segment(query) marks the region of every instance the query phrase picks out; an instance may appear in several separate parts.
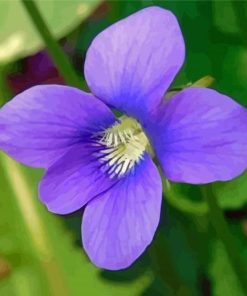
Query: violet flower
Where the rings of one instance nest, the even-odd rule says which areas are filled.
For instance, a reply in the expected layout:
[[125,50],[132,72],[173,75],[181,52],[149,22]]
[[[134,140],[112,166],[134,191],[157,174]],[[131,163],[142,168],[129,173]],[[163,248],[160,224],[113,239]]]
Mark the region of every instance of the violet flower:
[[[148,7],[120,21],[106,29],[95,38],[87,53],[85,65],[85,76],[92,94],[67,86],[50,85],[33,87],[18,95],[1,109],[0,114],[1,142],[0,147],[13,158],[29,166],[45,168],[46,172],[40,184],[39,191],[41,200],[51,212],[62,214],[70,213],[86,205],[82,225],[82,238],[84,247],[91,261],[99,267],[114,270],[125,268],[135,261],[151,242],[159,222],[162,196],[162,183],[158,170],[146,150],[150,143],[166,176],[171,181],[198,184],[231,179],[242,173],[247,168],[247,111],[231,99],[211,89],[197,88],[188,88],[176,94],[166,103],[162,104],[162,98],[184,61],[185,50],[182,35],[175,16],[169,11],[156,7]],[[117,119],[110,110],[109,105],[129,116]]]

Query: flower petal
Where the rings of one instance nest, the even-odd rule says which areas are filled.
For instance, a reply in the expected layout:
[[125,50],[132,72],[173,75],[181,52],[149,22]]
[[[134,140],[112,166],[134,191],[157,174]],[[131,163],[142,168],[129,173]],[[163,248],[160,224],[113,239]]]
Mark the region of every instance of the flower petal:
[[162,189],[161,180],[157,169],[150,158],[146,155],[144,160],[136,166],[135,171],[122,179],[112,188],[90,202],[86,207],[83,218],[82,227],[82,236],[84,248],[92,262],[99,267],[111,270],[116,270],[126,268],[137,259],[151,242],[159,222],[162,194]]
[[99,98],[108,104],[125,113],[138,119],[147,116],[161,101],[162,97],[177,73],[184,61],[184,41],[176,18],[170,11],[156,7],[148,7],[122,20],[111,26],[98,35],[93,41],[87,53],[85,64],[85,76],[88,84],[92,92]]
[[62,157],[49,168],[42,179],[39,186],[39,192],[41,201],[46,205],[49,211],[59,214],[67,214],[79,209],[86,204],[89,200],[113,186],[119,179],[110,179],[108,175],[104,173],[104,169],[102,165],[95,156],[99,149],[90,143],[84,143],[82,144],[77,144],[72,148]]
[[157,156],[162,166],[165,176],[172,181],[199,184],[213,182],[218,180],[227,181],[241,174],[247,167],[247,110],[234,101],[230,98],[211,89],[201,88],[189,88],[173,96],[165,106],[155,122],[150,123],[145,127]]
[[31,88],[18,95],[4,106],[0,109],[0,148],[18,161],[31,166],[38,167],[47,167],[66,152],[70,147],[79,142],[89,134],[107,127],[116,120],[110,110],[101,102],[90,94],[68,86],[50,85],[44,85]]

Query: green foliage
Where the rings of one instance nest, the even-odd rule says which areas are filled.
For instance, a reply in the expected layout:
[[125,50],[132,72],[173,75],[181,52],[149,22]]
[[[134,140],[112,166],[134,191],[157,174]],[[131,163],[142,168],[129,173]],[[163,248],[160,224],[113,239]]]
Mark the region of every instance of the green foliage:
[[163,178],[164,197],[173,207],[183,212],[188,214],[199,215],[199,216],[207,214],[208,208],[206,203],[203,199],[199,186],[194,186],[187,184],[183,184],[173,183],[168,181]]
[[213,12],[214,22],[216,26],[221,32],[226,33],[239,34],[238,21],[234,11],[234,7],[232,1],[214,1],[213,4]]
[[[20,1],[0,1],[0,64],[6,63],[32,54],[45,47],[40,37],[37,33],[30,20]],[[52,32],[57,39],[63,37],[74,29],[81,22],[91,14],[98,4],[102,2],[101,0],[91,0],[83,1],[79,0],[75,1],[67,1],[63,0],[59,1],[54,0],[46,1],[39,0],[37,3],[40,10]]]
[[226,209],[239,209],[246,205],[247,203],[247,172],[246,172],[239,177],[231,181],[227,182],[219,182],[214,184],[214,189],[217,197],[222,207]]
[[41,172],[34,171],[20,166],[2,154],[1,155],[0,186],[1,190],[0,209],[0,256],[9,262],[11,269],[10,273],[0,280],[0,295],[20,296],[39,295],[37,296],[54,295],[64,296],[69,295],[99,295],[99,291],[101,296],[118,295],[127,295],[131,296],[140,293],[150,283],[150,276],[144,272],[132,282],[127,284],[121,282],[113,285],[100,276],[100,270],[93,266],[88,260],[83,252],[81,246],[76,245],[75,239],[80,237],[80,228],[76,233],[77,238],[71,236],[61,223],[63,219],[48,212],[40,202],[37,197],[37,189],[38,181],[41,176]]
[[237,279],[228,260],[226,252],[223,245],[218,241],[216,241],[213,247],[212,254],[212,261],[209,270],[210,275],[212,278],[212,285],[213,295],[218,296],[224,295],[225,296],[244,296],[244,295],[239,287],[239,284]]
[[[242,296],[244,295],[240,289],[238,280],[235,275],[227,257],[225,250],[222,245],[219,241],[215,240],[212,245],[211,250],[211,259],[209,265],[209,275],[212,282],[212,295],[219,296],[223,295],[228,296]],[[230,229],[234,235],[236,245],[238,249],[239,254],[244,264],[247,265],[247,259],[246,236],[246,219],[244,222],[234,221],[234,219],[230,225]]]

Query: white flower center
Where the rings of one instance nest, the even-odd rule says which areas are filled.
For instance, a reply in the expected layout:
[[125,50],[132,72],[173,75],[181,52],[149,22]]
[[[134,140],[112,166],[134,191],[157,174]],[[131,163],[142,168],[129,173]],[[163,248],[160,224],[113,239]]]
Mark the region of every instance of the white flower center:
[[115,176],[121,177],[134,168],[135,164],[139,162],[142,158],[144,154],[146,147],[148,144],[148,140],[137,121],[131,118],[126,118],[120,121],[122,122],[116,124],[102,132],[98,138],[97,144],[103,147],[98,153],[101,157],[99,158],[101,162],[106,164],[107,171],[110,177],[111,178]]

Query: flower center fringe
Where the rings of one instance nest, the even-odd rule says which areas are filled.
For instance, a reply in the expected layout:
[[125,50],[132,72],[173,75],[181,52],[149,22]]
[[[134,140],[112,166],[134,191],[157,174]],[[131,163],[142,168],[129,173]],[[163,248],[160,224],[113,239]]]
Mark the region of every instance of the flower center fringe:
[[120,177],[124,175],[131,170],[133,170],[135,166],[143,157],[146,147],[148,144],[148,140],[137,121],[131,118],[126,118],[126,117],[111,127],[105,130],[97,136],[97,144],[102,147],[97,154],[101,163],[106,165],[104,167],[107,171],[111,179],[116,176]]

